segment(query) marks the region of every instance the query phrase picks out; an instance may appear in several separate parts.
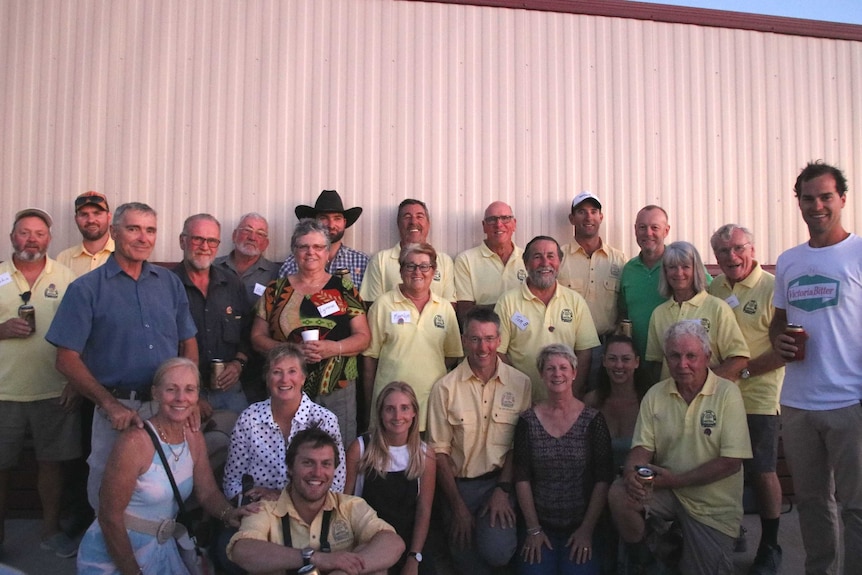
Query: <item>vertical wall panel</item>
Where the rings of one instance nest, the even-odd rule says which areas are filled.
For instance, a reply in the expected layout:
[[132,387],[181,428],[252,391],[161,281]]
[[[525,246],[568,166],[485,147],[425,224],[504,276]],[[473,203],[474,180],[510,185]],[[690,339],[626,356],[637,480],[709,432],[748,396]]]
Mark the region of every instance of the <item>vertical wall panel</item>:
[[[826,39],[609,17],[390,0],[10,0],[0,4],[0,226],[22,207],[35,204],[56,214],[53,254],[78,239],[71,217],[71,198],[88,188],[104,191],[115,205],[132,199],[148,202],[159,211],[161,232],[154,260],[178,260],[177,234],[186,215],[207,210],[224,221],[224,240],[242,212],[258,211],[269,217],[273,231],[270,258],[284,258],[297,203],[311,203],[322,188],[339,189],[348,204],[366,208],[347,241],[371,253],[395,243],[394,208],[406,196],[425,199],[433,212],[432,242],[452,255],[481,241],[480,219],[485,205],[499,198],[515,206],[520,244],[542,232],[567,241],[572,231],[566,219],[571,198],[582,189],[593,189],[605,202],[604,238],[633,255],[632,223],[636,209],[650,202],[664,205],[671,214],[672,239],[686,238],[706,252],[710,232],[723,222],[736,221],[756,230],[760,260],[773,263],[781,251],[807,237],[790,191],[797,171],[809,159],[823,158],[845,168],[854,193],[862,173],[862,42]],[[862,209],[853,192],[845,212],[845,226],[854,230]]]

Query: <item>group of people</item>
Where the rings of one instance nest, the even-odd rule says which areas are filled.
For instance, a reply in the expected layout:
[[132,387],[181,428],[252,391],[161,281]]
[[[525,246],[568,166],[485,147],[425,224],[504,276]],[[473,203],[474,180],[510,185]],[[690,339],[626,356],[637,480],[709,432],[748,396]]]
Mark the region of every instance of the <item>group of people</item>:
[[[741,530],[743,475],[755,486],[763,533],[751,573],[777,573],[781,562],[778,528],[782,496],[776,470],[779,431],[792,472],[809,573],[835,573],[839,554],[837,498],[842,508],[845,566],[862,560],[861,449],[862,387],[850,328],[862,309],[858,239],[841,225],[848,183],[839,169],[817,161],[803,168],[793,188],[811,240],[781,255],[773,277],[756,262],[753,232],[737,224],[722,225],[710,239],[722,275],[712,279],[694,245],[681,241],[665,244],[670,228],[666,210],[652,204],[638,211],[634,228],[640,254],[630,259],[601,240],[602,202],[588,190],[574,197],[568,217],[575,235],[567,246],[540,234],[521,249],[512,241],[518,223],[508,204],[493,201],[482,218],[485,241],[452,259],[429,244],[430,214],[422,200],[406,199],[398,206],[399,243],[370,257],[343,244],[343,236],[363,210],[345,207],[337,191],[322,191],[314,206],[299,205],[289,255],[280,267],[263,256],[270,242],[267,220],[256,212],[243,215],[232,234],[233,250],[220,258],[221,223],[208,213],[187,217],[178,239],[184,258],[172,271],[149,263],[157,232],[157,213],[144,203],[123,203],[112,215],[105,195],[87,191],[74,201],[81,243],[49,259],[52,217],[36,207],[17,212],[11,233],[13,257],[0,265],[0,417],[4,422],[0,503],[28,428],[34,439],[44,517],[42,548],[73,557],[78,547],[60,528],[63,464],[88,452],[87,498],[97,516],[81,543],[78,562],[82,573],[182,573],[178,543],[184,535],[170,479],[206,513],[227,525],[219,546],[226,571],[282,571],[313,565],[325,573],[435,573],[435,559],[426,550],[435,499],[440,506],[451,556],[459,573],[489,573],[515,560],[521,573],[600,573],[646,554],[684,573],[732,573],[732,547]],[[627,552],[619,555],[609,541],[618,536]],[[787,335],[791,323],[804,326],[804,334]],[[679,554],[663,552],[675,539]]]

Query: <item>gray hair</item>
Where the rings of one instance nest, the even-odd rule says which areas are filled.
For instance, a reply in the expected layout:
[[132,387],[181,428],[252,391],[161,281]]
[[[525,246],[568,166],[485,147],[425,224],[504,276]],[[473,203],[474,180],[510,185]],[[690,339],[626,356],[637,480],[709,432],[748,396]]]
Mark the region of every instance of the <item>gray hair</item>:
[[304,218],[299,221],[295,227],[291,239],[291,253],[295,252],[298,239],[310,233],[316,232],[322,234],[325,240],[327,252],[331,246],[331,241],[326,227],[315,219],[309,218]]
[[190,227],[194,222],[201,221],[209,221],[215,224],[218,228],[220,234],[221,230],[221,226],[219,221],[213,216],[209,214],[205,213],[200,213],[188,217],[184,222],[182,231],[182,235],[188,235]]
[[240,216],[236,227],[239,228],[243,222],[247,219],[258,219],[264,221],[268,225],[268,221],[264,216],[259,213],[255,212],[249,212]]
[[308,371],[304,355],[299,345],[292,343],[281,343],[270,349],[266,355],[265,362],[264,371],[267,375],[273,365],[284,359],[293,358],[297,360],[304,375],[308,376]]
[[691,243],[683,241],[677,241],[668,245],[664,252],[662,259],[662,267],[659,279],[658,291],[661,296],[667,299],[672,297],[673,293],[667,281],[666,272],[667,268],[672,265],[677,265],[688,263],[692,264],[693,278],[693,286],[695,293],[699,293],[705,290],[707,286],[703,262],[697,250]]
[[711,237],[710,242],[713,251],[717,250],[720,241],[730,241],[732,234],[739,229],[746,237],[747,242],[753,244],[754,242],[754,237],[752,232],[746,228],[736,224],[730,223],[724,225],[717,229]]
[[410,255],[415,254],[423,254],[429,256],[432,267],[436,269],[437,267],[437,253],[435,248],[429,243],[411,243],[404,246],[401,250],[399,256],[399,266],[403,266]]
[[558,344],[551,344],[543,347],[537,356],[536,363],[538,370],[541,373],[547,361],[553,356],[560,356],[568,360],[574,370],[577,370],[577,358],[572,348],[563,344],[556,343]]
[[123,204],[116,208],[115,213],[114,211],[111,226],[116,226],[124,221],[124,216],[127,211],[134,211],[154,215],[152,216],[157,217],[156,211],[147,204],[139,202],[129,202]]
[[665,354],[671,342],[685,336],[691,336],[696,337],[700,341],[702,349],[708,357],[711,356],[711,349],[709,335],[705,327],[701,324],[700,320],[690,319],[692,320],[682,320],[671,325],[664,333],[663,337]]
[[153,388],[159,387],[164,381],[168,372],[176,368],[184,368],[193,373],[199,390],[200,388],[200,375],[198,367],[192,360],[184,357],[173,357],[166,360],[159,366],[154,375],[152,385]]

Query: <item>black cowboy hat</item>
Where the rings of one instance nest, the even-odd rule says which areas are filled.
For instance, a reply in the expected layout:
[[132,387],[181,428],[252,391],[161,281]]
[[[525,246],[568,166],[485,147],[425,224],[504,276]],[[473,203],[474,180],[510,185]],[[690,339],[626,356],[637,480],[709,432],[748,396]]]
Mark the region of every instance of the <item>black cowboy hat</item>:
[[352,226],[357,220],[362,212],[362,207],[356,207],[345,210],[340,196],[336,190],[323,190],[317,199],[314,207],[306,205],[298,205],[295,209],[295,213],[298,219],[309,218],[316,218],[319,213],[342,213],[346,221],[346,228]]

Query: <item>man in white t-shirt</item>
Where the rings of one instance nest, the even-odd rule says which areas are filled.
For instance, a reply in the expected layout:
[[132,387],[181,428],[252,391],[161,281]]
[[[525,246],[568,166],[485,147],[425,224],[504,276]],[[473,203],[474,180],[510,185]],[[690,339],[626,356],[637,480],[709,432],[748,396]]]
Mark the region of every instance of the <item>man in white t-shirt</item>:
[[[794,188],[801,214],[809,230],[810,240],[781,254],[777,262],[774,301],[775,315],[769,329],[774,348],[788,361],[781,398],[784,449],[791,468],[800,518],[801,533],[806,553],[806,573],[838,573],[839,534],[837,497],[840,501],[844,536],[844,573],[856,573],[862,563],[862,399],[862,356],[856,335],[862,318],[862,239],[843,228],[840,215],[846,203],[847,181],[839,169],[821,162],[808,164],[799,174]],[[799,348],[785,331],[788,324],[801,324],[807,335],[804,359],[793,359]]]

